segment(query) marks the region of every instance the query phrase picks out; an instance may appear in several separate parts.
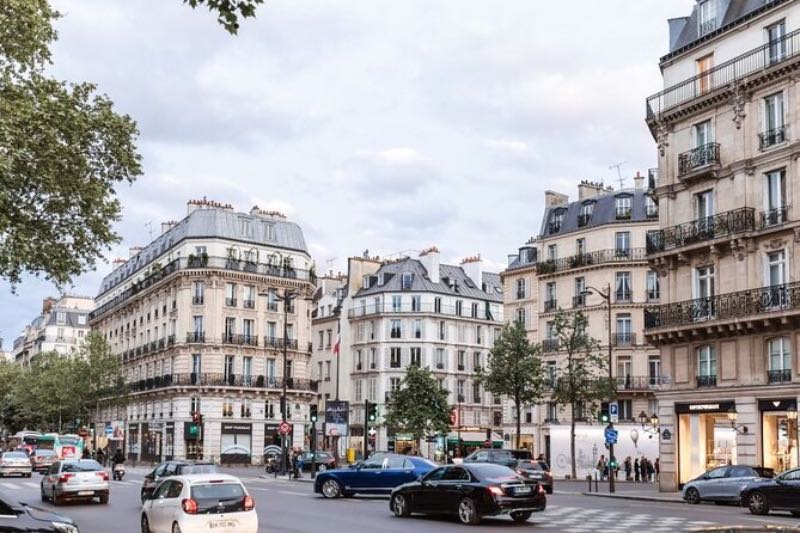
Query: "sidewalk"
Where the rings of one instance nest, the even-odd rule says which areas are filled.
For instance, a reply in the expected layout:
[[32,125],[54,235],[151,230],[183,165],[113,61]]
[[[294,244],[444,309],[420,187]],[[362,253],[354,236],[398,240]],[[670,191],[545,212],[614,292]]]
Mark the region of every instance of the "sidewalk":
[[615,485],[615,493],[609,493],[609,481],[597,482],[597,492],[595,492],[595,482],[591,483],[591,492],[589,492],[589,485],[588,481],[556,480],[555,485],[556,493],[562,493],[619,499],[645,501],[673,503],[684,503],[680,492],[660,492],[657,483],[637,483],[618,480]]

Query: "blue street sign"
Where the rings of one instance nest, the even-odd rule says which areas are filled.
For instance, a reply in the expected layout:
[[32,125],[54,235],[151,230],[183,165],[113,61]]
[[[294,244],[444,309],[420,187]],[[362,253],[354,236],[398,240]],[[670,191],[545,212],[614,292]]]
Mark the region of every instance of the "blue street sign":
[[105,427],[105,433],[110,436],[113,435],[114,430],[113,426],[109,426],[111,425]]
[[605,429],[605,444],[616,444],[618,437],[618,431],[610,426]]
[[614,402],[613,402],[609,404],[609,415],[612,416],[618,416],[618,403]]

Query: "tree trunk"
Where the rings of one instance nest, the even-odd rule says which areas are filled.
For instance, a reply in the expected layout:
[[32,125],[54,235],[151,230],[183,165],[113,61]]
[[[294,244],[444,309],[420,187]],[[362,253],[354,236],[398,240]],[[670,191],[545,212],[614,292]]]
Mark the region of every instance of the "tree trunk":
[[577,478],[576,460],[575,447],[575,429],[576,425],[575,416],[575,406],[574,401],[571,405],[572,412],[571,417],[570,440],[571,468],[571,479],[576,480]]
[[521,406],[519,400],[515,400],[516,409],[517,413],[516,420],[516,449],[521,449]]

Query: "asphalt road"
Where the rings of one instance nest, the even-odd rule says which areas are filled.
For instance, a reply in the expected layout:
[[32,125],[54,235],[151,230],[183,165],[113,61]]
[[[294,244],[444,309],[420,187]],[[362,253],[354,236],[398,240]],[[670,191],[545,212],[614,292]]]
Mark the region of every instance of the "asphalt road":
[[[608,533],[638,531],[665,532],[696,530],[720,525],[731,526],[756,526],[771,525],[800,526],[800,520],[787,515],[753,516],[744,509],[732,506],[699,505],[695,506],[679,503],[660,503],[610,499],[560,492],[557,487],[556,494],[548,496],[548,511],[534,515],[527,524],[517,525],[507,518],[485,519],[482,525],[470,530],[490,532],[520,530],[574,533],[600,531]],[[261,531],[273,533],[307,533],[326,532],[349,533],[363,532],[388,533],[465,531],[455,519],[414,517],[407,519],[395,518],[389,510],[387,497],[360,497],[330,501],[313,494],[311,483],[260,478],[257,468],[231,472],[239,475],[256,500]],[[110,504],[70,503],[54,509],[68,515],[77,521],[82,533],[134,533],[139,531],[139,492],[145,468],[129,469],[124,482],[112,482]],[[0,491],[14,499],[48,508],[55,508],[50,503],[40,503],[38,477],[36,473],[32,479],[0,478]]]

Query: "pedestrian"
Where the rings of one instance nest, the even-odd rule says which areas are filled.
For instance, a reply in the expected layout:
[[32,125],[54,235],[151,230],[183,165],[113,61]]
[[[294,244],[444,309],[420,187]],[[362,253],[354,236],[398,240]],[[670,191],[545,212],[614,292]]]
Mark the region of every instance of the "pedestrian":
[[296,479],[300,477],[299,473],[300,455],[299,450],[295,449],[292,456],[292,477]]
[[91,454],[88,448],[89,447],[84,447],[82,454],[82,459],[89,459],[91,458]]
[[640,482],[640,463],[639,458],[636,458],[634,462],[634,470],[635,482]]
[[631,481],[632,464],[631,457],[627,456],[624,462],[625,478],[626,481]]
[[102,448],[98,448],[95,455],[95,460],[102,465],[104,464],[104,456]]
[[648,481],[650,482],[654,482],[655,480],[655,468],[653,463],[649,461],[648,462]]
[[601,480],[605,480],[607,475],[607,463],[604,455],[601,455],[598,461],[597,465],[597,469],[601,478]]
[[655,476],[655,480],[656,482],[660,482],[660,459],[656,457],[654,464]]

